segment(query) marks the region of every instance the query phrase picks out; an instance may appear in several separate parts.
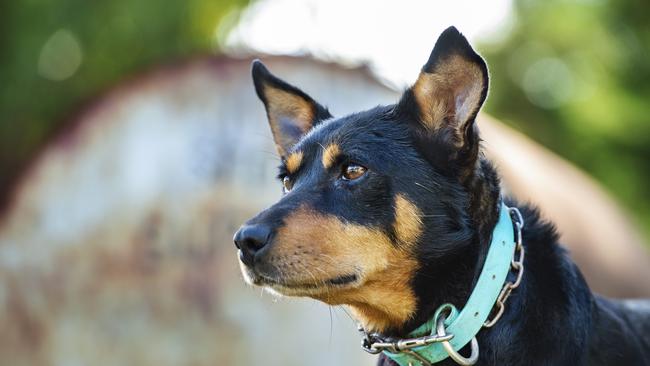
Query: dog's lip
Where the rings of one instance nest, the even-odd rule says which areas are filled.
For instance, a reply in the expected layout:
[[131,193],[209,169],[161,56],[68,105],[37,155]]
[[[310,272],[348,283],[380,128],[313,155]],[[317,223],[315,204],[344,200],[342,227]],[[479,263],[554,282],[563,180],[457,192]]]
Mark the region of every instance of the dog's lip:
[[321,280],[317,282],[292,282],[281,279],[268,277],[262,274],[257,274],[261,285],[266,285],[274,287],[282,287],[290,289],[316,289],[324,287],[341,287],[355,283],[360,277],[356,274],[347,274],[324,280]]
[[331,285],[346,285],[357,281],[358,277],[356,274],[350,274],[346,275],[342,275],[328,280],[325,282]]

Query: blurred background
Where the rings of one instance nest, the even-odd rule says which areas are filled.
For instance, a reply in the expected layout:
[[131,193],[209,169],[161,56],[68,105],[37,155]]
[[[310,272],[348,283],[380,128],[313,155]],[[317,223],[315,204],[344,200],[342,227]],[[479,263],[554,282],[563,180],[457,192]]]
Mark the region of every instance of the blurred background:
[[498,163],[508,193],[540,205],[545,216],[557,222],[564,241],[596,291],[615,297],[650,296],[650,183],[650,2],[639,0],[515,0],[435,2],[405,1],[228,0],[138,1],[0,1],[0,311],[0,365],[301,365],[370,364],[374,359],[361,351],[355,325],[342,307],[331,308],[311,300],[278,299],[242,283],[231,235],[245,219],[280,197],[280,186],[274,179],[277,160],[262,105],[254,95],[249,68],[251,59],[260,57],[274,73],[304,89],[338,115],[396,101],[401,91],[414,81],[441,30],[455,24],[486,59],[491,73],[490,95],[479,122],[488,154]]

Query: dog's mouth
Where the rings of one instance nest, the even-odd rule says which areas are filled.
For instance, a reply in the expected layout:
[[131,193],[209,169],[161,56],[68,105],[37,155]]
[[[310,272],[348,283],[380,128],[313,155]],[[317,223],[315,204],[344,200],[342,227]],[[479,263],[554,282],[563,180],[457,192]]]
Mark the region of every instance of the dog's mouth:
[[250,284],[269,288],[281,293],[290,296],[297,296],[315,294],[324,291],[329,291],[337,289],[345,289],[357,285],[360,281],[359,275],[355,273],[345,274],[323,279],[295,280],[290,278],[276,277],[272,277],[246,267],[242,268],[246,281]]
[[325,287],[344,287],[353,284],[358,281],[358,276],[355,274],[346,274],[323,280],[305,281],[293,281],[280,278],[272,278],[262,275],[258,275],[259,279],[259,285],[266,286],[284,288],[295,290],[303,289],[308,290],[314,290]]

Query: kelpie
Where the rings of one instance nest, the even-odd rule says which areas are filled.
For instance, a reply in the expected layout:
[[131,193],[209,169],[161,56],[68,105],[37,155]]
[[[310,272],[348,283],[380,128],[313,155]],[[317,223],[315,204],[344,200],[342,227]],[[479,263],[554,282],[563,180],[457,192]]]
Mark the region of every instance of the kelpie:
[[[462,364],[499,365],[650,365],[650,305],[641,301],[614,301],[592,295],[580,272],[558,243],[558,236],[552,224],[542,221],[536,209],[502,197],[496,169],[483,155],[475,118],[488,93],[488,72],[485,62],[453,26],[442,32],[418,78],[397,103],[336,118],[304,92],[272,75],[260,61],[253,61],[252,72],[256,92],[264,104],[277,149],[283,160],[278,171],[284,194],[280,201],[248,221],[234,236],[245,281],[283,295],[311,297],[332,305],[346,305],[361,325],[366,351],[380,354],[380,365],[445,365]],[[489,256],[507,244],[513,249]]]

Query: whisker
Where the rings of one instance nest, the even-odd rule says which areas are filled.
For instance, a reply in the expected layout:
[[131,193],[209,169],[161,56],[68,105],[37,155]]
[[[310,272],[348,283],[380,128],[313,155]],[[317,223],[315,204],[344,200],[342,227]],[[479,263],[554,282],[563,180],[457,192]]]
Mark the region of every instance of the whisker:
[[[432,189],[421,184],[417,182],[414,182],[414,184],[430,192],[431,193],[435,194],[438,193],[432,190]],[[440,184],[436,182],[432,181],[431,183],[432,183],[437,186],[440,187]]]
[[330,322],[330,330],[329,337],[328,346],[331,350],[332,345],[333,333],[333,321],[332,310],[332,306],[328,306]]

